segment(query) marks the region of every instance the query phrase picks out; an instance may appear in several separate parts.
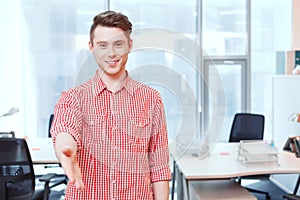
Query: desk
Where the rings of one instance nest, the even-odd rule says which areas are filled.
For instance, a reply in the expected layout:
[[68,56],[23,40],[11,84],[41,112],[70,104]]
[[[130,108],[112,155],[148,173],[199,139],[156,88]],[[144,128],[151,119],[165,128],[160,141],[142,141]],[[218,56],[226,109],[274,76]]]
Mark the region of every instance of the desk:
[[251,194],[248,190],[242,187],[239,183],[232,179],[230,180],[217,180],[199,181],[195,181],[190,184],[190,194],[189,198],[193,200],[257,200],[257,198]]
[[188,190],[189,192],[189,181],[204,180],[227,179],[238,177],[252,175],[271,174],[285,174],[289,173],[292,174],[296,173],[300,173],[300,159],[298,158],[292,153],[281,151],[278,153],[279,165],[271,163],[250,164],[246,166],[238,161],[237,160],[237,152],[239,143],[218,143],[214,148],[210,154],[210,155],[203,159],[193,156],[191,154],[182,156],[182,157],[177,159],[175,163],[175,171],[177,183],[177,195],[178,199],[184,199],[183,195],[185,194],[185,198],[189,200]]
[[52,138],[31,138],[26,140],[27,142],[33,163],[34,164],[59,164],[59,162],[55,154],[54,147],[53,148]]

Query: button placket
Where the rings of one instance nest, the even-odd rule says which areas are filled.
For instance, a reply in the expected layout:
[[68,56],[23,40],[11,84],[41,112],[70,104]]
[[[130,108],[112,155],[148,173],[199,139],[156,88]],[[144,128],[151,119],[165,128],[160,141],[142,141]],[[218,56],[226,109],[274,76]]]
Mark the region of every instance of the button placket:
[[116,197],[116,183],[115,174],[115,170],[113,166],[110,171],[110,193],[111,199],[115,199]]
[[[111,143],[110,160],[110,188],[111,199],[115,199],[116,197],[116,193],[117,189],[116,184],[115,170],[116,166],[116,155],[117,147],[116,147],[114,142],[112,142]],[[112,124],[113,122],[111,132],[112,141],[115,141],[116,139],[116,132],[117,130],[115,126],[114,125],[114,121],[113,119]]]

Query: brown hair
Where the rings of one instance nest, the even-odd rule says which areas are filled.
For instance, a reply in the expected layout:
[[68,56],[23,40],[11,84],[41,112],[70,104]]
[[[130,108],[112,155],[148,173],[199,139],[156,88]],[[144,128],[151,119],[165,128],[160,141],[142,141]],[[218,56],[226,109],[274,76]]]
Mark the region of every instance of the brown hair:
[[90,32],[90,41],[93,45],[94,31],[98,25],[108,27],[114,27],[122,29],[126,34],[127,32],[128,39],[132,31],[132,25],[127,16],[124,15],[120,13],[118,13],[114,11],[105,11],[95,16],[93,20],[93,24],[91,25]]

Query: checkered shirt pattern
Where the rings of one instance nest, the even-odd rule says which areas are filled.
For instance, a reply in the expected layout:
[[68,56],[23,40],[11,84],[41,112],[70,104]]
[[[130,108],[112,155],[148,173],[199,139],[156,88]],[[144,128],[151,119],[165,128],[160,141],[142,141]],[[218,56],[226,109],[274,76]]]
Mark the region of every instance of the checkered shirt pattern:
[[54,144],[58,133],[62,132],[66,132],[72,135],[76,142],[78,147],[78,161],[82,174],[85,187],[84,191],[78,192],[73,184],[68,184],[65,196],[66,200],[82,199],[91,200],[98,199],[104,200],[108,199],[117,200],[149,200],[154,199],[153,195],[152,182],[171,180],[171,174],[169,166],[169,156],[167,132],[165,116],[163,104],[159,93],[155,90],[128,77],[123,81],[118,91],[114,93],[108,90],[106,86],[101,79],[100,73],[97,71],[94,77],[85,83],[62,93],[54,111],[55,116],[51,130]]

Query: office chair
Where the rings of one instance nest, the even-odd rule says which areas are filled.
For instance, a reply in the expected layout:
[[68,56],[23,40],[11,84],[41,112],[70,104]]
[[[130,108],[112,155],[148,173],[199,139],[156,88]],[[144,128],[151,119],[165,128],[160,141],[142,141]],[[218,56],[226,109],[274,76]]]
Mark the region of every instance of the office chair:
[[54,114],[51,114],[49,118],[48,129],[48,137],[51,138],[52,137],[50,131],[54,117]]
[[239,113],[235,114],[231,129],[230,134],[229,142],[240,142],[240,140],[263,140],[264,129],[265,119],[263,115],[247,113]]
[[0,132],[0,138],[15,138],[15,132],[13,131],[9,131],[11,132]]
[[[263,115],[248,113],[236,113],[234,117],[230,133],[229,142],[239,142],[242,140],[263,140],[264,130],[265,121],[265,117]],[[270,196],[268,192],[256,190],[254,189],[245,187],[248,191],[267,195],[266,196],[266,199],[270,199]],[[265,178],[270,176],[268,175],[266,176],[262,175],[260,176],[251,176],[243,177],[243,179],[260,179]],[[241,183],[241,178],[238,178],[238,182]]]
[[35,188],[36,183],[36,179],[30,154],[28,146],[26,140],[17,138],[0,138],[0,199],[7,200],[48,200],[51,186],[49,185],[50,181],[56,174],[47,174],[39,178],[39,181],[44,182],[44,188],[39,190]]

